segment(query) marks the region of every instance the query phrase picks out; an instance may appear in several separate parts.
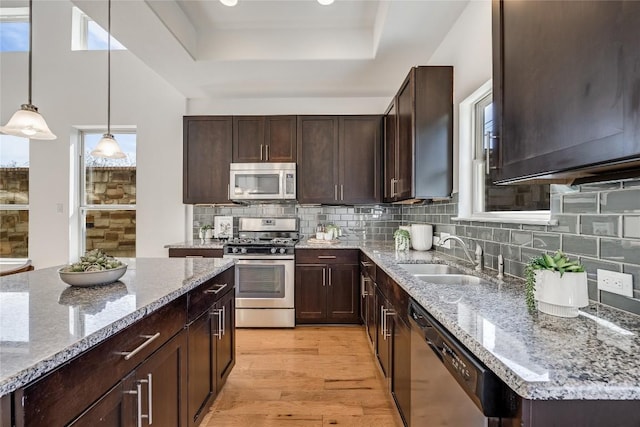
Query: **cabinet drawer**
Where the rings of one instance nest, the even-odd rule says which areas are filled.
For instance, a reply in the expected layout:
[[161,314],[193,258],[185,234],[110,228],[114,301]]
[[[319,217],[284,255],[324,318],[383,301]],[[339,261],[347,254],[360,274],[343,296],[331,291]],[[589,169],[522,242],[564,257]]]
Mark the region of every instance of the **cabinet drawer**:
[[375,283],[376,279],[376,264],[368,257],[364,254],[360,252],[360,265],[361,271],[364,275],[370,277]]
[[359,260],[359,250],[349,249],[300,249],[295,251],[296,263],[301,264],[358,264]]
[[219,248],[169,248],[169,257],[192,257],[215,258],[223,258],[223,249]]
[[[16,405],[17,426],[50,426],[65,425],[105,393],[127,374],[184,327],[186,320],[186,295],[142,319],[37,381],[16,391],[16,402],[23,401],[23,406]],[[127,361],[121,352],[132,352],[139,349]],[[155,339],[147,338],[158,335]]]
[[234,268],[233,266],[222,273],[207,281],[189,293],[188,298],[188,324],[198,317],[231,289],[234,287]]

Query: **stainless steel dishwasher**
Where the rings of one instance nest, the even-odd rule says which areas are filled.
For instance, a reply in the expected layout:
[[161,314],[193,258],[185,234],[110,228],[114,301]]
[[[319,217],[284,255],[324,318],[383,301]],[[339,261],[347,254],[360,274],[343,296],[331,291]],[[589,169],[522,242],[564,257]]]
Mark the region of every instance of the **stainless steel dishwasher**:
[[414,427],[465,427],[488,426],[495,427],[509,424],[508,419],[515,415],[517,407],[517,396],[499,378],[468,351],[443,327],[416,302],[411,300],[409,306],[409,318],[411,325],[411,413],[409,426]]

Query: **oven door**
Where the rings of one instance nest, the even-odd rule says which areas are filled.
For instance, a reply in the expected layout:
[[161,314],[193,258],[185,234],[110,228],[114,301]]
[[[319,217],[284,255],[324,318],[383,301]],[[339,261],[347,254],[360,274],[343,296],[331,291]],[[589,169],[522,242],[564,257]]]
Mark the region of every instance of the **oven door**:
[[276,256],[252,257],[250,259],[233,256],[237,259],[235,267],[236,308],[294,308],[294,260],[290,257],[283,259]]

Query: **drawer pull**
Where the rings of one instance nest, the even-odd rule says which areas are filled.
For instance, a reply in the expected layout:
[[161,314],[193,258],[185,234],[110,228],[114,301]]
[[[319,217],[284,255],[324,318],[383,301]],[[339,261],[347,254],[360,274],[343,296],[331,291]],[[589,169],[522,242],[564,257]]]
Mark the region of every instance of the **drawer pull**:
[[151,335],[141,335],[140,338],[146,338],[146,341],[132,351],[130,352],[120,352],[117,354],[123,355],[125,360],[129,360],[132,358],[155,340],[160,336],[160,332],[155,333],[157,334]]
[[363,261],[362,260],[361,265],[366,268],[373,266],[371,262]]
[[336,259],[336,256],[324,255],[320,255],[316,257],[319,259]]
[[222,285],[217,284],[215,285],[214,286],[215,289],[208,289],[203,292],[206,294],[217,294],[229,285],[226,283]]
[[186,258],[203,258],[203,256],[201,255],[187,255]]

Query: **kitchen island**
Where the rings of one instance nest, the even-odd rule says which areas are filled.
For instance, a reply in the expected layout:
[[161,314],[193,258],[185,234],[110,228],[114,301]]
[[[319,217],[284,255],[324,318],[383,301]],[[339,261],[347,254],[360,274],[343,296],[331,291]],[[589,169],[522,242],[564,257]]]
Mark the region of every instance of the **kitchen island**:
[[[14,415],[17,425],[24,414],[20,414],[19,402],[46,412],[48,402],[34,402],[23,398],[40,395],[28,393],[34,386],[52,381],[62,388],[62,380],[77,374],[65,371],[76,365],[84,367],[74,380],[94,384],[86,389],[80,388],[83,394],[92,392],[91,388],[110,387],[129,371],[139,365],[153,351],[167,344],[181,350],[175,352],[178,369],[184,374],[187,368],[186,337],[187,323],[195,319],[195,309],[207,312],[206,304],[213,304],[215,296],[229,293],[233,288],[233,259],[185,259],[139,258],[131,261],[125,274],[119,281],[109,285],[87,288],[70,287],[60,280],[55,267],[3,277],[0,282],[0,394],[2,400],[0,424],[4,427],[8,397],[14,392]],[[57,412],[65,412],[67,406],[73,406],[80,396],[69,396]],[[225,285],[214,283],[218,277],[226,279]],[[108,348],[114,343],[123,347],[116,349]],[[145,336],[147,329],[156,332]],[[33,416],[26,408],[27,418]],[[61,415],[62,422],[70,421]]]
[[[425,309],[510,388],[522,398],[521,417],[523,421],[533,413],[547,412],[554,416],[575,416],[573,425],[640,425],[640,317],[594,302],[581,310],[578,318],[561,318],[539,313],[529,314],[524,297],[524,282],[518,278],[508,277],[499,281],[492,270],[474,271],[469,263],[434,251],[419,251],[395,252],[392,242],[342,242],[335,245],[310,244],[304,241],[297,244],[296,249],[359,249],[405,292]],[[487,282],[479,284],[436,284],[416,278],[400,265],[408,263],[435,263],[452,265],[468,274],[478,276]],[[546,425],[532,421],[523,425]],[[602,416],[599,421],[592,415],[597,412]],[[617,424],[613,420],[624,420]]]

